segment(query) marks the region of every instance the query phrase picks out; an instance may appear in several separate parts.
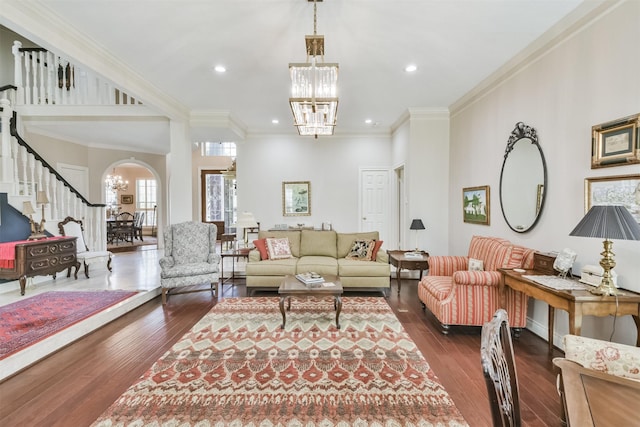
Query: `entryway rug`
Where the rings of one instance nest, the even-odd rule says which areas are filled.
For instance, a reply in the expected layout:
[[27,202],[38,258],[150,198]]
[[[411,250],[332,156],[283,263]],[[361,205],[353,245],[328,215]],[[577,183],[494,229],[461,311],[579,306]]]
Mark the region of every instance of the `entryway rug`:
[[108,308],[137,294],[136,292],[113,290],[115,291],[53,291],[40,294],[0,307],[0,360],[48,337],[99,312]]
[[277,296],[223,299],[167,352],[103,414],[92,426],[269,426],[468,426],[418,349],[383,298],[367,297],[344,297],[340,320],[342,329],[336,329],[333,299],[293,298],[285,330],[279,329],[282,322]]

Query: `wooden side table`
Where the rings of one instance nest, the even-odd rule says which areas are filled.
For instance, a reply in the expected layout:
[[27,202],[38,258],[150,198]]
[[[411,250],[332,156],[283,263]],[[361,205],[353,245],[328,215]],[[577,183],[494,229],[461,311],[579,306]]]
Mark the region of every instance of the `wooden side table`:
[[388,250],[387,252],[389,256],[389,263],[397,268],[396,272],[397,284],[397,293],[400,294],[401,286],[401,269],[412,270],[419,270],[420,272],[419,280],[422,279],[423,271],[429,269],[428,260],[429,256],[428,252],[420,251],[420,257],[407,256],[407,253],[413,253],[416,251],[398,250]]

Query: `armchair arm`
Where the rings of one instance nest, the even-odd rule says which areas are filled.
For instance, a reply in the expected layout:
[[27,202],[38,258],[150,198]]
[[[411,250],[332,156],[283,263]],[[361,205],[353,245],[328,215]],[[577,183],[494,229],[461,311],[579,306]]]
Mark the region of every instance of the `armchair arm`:
[[429,256],[429,276],[452,276],[456,271],[468,269],[468,258],[465,256]]
[[162,257],[159,261],[160,266],[163,271],[171,268],[175,265],[175,261],[173,257],[171,256],[164,256],[166,257]]
[[501,274],[496,271],[458,271],[453,273],[453,280],[455,284],[460,285],[483,286],[498,286],[501,279]]
[[221,257],[218,253],[214,252],[210,252],[208,256],[207,262],[210,264],[219,264],[221,259]]

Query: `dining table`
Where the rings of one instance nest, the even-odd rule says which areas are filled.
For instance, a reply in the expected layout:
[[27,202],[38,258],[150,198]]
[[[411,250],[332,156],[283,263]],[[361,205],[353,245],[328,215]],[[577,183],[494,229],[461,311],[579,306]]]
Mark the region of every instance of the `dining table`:
[[121,239],[126,242],[133,243],[133,238],[134,234],[133,227],[133,219],[109,219],[106,221],[107,225],[107,242],[111,244],[118,244]]
[[552,363],[560,369],[560,388],[566,420],[568,426],[591,427],[627,427],[640,426],[640,417],[638,413],[637,406],[640,401],[640,381],[635,380],[587,368],[576,362],[565,358],[555,358]]

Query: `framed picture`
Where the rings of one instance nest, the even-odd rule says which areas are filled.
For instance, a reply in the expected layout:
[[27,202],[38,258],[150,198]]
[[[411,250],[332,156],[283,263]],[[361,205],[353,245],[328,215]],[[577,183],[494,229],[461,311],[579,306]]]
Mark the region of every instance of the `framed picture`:
[[614,121],[598,125],[592,127],[592,154],[591,169],[606,167],[640,163],[640,136],[638,132],[638,128],[640,124],[640,113]]
[[488,225],[490,224],[490,186],[480,186],[478,187],[463,188],[463,216],[464,222]]
[[627,175],[585,178],[585,214],[592,206],[603,205],[621,205],[626,207],[639,224],[640,222],[640,174],[636,175]]
[[282,198],[283,216],[310,216],[311,214],[310,181],[294,181],[292,182],[282,182]]
[[133,202],[133,195],[121,195],[121,203],[124,204],[132,204]]

